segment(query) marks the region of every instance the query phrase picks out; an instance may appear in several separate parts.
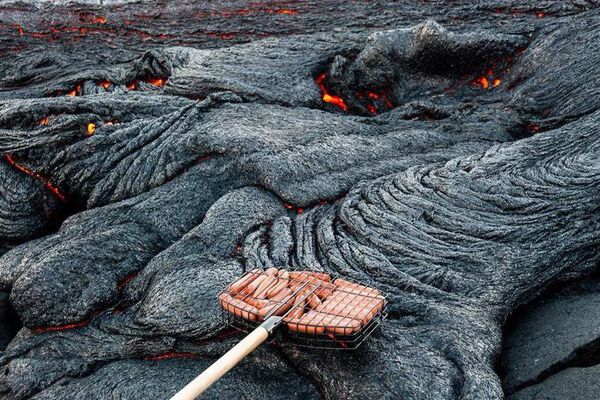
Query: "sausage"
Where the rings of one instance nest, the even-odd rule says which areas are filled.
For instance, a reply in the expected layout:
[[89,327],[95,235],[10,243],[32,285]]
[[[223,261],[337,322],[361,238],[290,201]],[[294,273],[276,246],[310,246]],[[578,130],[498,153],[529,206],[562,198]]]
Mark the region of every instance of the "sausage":
[[306,280],[308,276],[309,277],[315,278],[326,282],[330,282],[331,278],[329,274],[323,272],[309,271],[291,271],[289,276],[293,279],[298,280]]
[[294,304],[294,296],[289,296],[280,302],[268,302],[270,303],[259,311],[259,317],[263,319],[268,315],[270,316],[275,315],[281,315],[287,312]]
[[309,326],[320,326],[324,327],[326,331],[337,334],[348,335],[357,331],[360,329],[361,325],[360,321],[352,318],[342,317],[314,311],[311,311],[301,319],[301,323],[306,319],[305,323]]
[[264,274],[271,276],[276,276],[278,273],[279,272],[277,268],[273,267],[269,268],[264,271]]
[[254,293],[254,297],[258,298],[259,299],[265,299],[269,288],[273,286],[277,281],[277,277],[272,275],[266,275]]
[[241,292],[241,293],[249,295],[253,295],[262,282],[266,279],[266,275],[262,274],[261,274],[254,280],[245,287]]
[[292,295],[293,294],[292,290],[288,288],[284,288],[276,295],[269,300],[276,302],[280,302],[287,297]]
[[[304,313],[304,308],[306,305],[306,300],[302,300],[302,302],[300,302],[300,301],[302,297],[303,296],[297,295],[294,300],[294,304],[297,304],[294,308],[284,319],[284,321],[287,321],[301,318]],[[298,304],[299,301],[300,303]]]
[[361,327],[361,322],[355,319],[350,318],[338,317],[333,317],[330,321],[325,327],[326,331],[332,333],[340,335],[349,335],[354,333],[358,331]]
[[269,304],[269,301],[264,299],[258,299],[252,296],[244,295],[241,297],[237,297],[241,295],[239,294],[234,297],[237,299],[244,301],[259,310],[263,308]]
[[292,319],[286,322],[289,329],[296,332],[308,334],[323,334],[325,331],[325,327],[317,323],[316,314],[314,311],[309,311],[300,318],[296,319]]
[[306,288],[313,291],[319,298],[324,299],[330,295],[336,288],[336,286],[328,282],[324,281],[312,276],[305,274],[295,274],[296,278],[292,277],[293,271],[290,275],[290,286],[293,290],[297,290],[301,288]]
[[281,270],[279,270],[278,276],[283,279],[289,279],[290,277],[290,275],[288,271],[283,269]]
[[343,279],[339,278],[334,281],[334,284],[345,291],[370,297],[382,297],[379,290],[362,285],[353,283]]
[[321,302],[318,296],[313,293],[310,293],[310,290],[305,288],[300,293],[300,298],[305,297],[308,306],[312,309],[318,307],[321,303]]
[[239,317],[253,321],[256,321],[258,318],[258,310],[254,307],[245,302],[238,299],[234,299],[230,294],[226,293],[222,293],[218,296],[222,307],[227,311]]
[[238,293],[259,276],[260,276],[260,269],[253,269],[247,273],[230,285],[227,289],[228,292],[234,295]]
[[281,277],[277,280],[276,284],[271,287],[267,290],[266,295],[267,298],[271,298],[278,294],[279,292],[285,288],[287,288],[289,283],[289,279],[281,278]]

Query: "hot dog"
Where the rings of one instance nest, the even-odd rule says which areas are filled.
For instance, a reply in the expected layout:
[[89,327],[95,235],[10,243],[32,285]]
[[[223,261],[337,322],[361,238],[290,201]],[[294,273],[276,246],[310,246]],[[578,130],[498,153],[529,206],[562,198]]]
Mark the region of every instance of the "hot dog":
[[287,323],[288,328],[293,331],[301,333],[310,334],[323,334],[325,331],[325,326],[318,324],[315,313],[314,311],[309,311],[308,313],[304,314],[301,318],[289,320]]
[[258,310],[254,307],[245,302],[238,299],[233,298],[230,294],[226,293],[220,293],[219,298],[220,302],[223,308],[229,312],[239,317],[253,321],[256,321],[258,318]]
[[266,295],[267,298],[271,298],[275,296],[282,290],[285,288],[287,288],[289,283],[289,279],[279,277],[276,283],[267,290]]
[[305,289],[301,290],[299,294],[300,298],[305,298],[306,301],[308,306],[312,309],[318,307],[321,303],[321,302],[318,296],[313,293],[310,292],[310,290],[305,288]]
[[278,316],[283,314],[287,312],[294,305],[294,301],[295,297],[291,295],[279,302],[268,302],[270,303],[259,311],[259,318],[263,319],[268,316],[278,315]]
[[361,285],[353,283],[343,279],[339,278],[334,281],[334,283],[336,286],[345,291],[366,296],[371,297],[381,297],[381,293],[379,290]]
[[243,301],[260,310],[269,304],[269,301],[264,299],[258,299],[252,296],[244,295],[240,293],[233,298],[235,298]]
[[304,313],[304,307],[306,307],[306,300],[301,301],[302,297],[301,295],[297,295],[294,300],[294,304],[297,304],[294,308],[284,319],[284,321],[294,320],[297,319],[301,318]]
[[273,275],[266,275],[265,277],[257,288],[254,293],[254,297],[258,298],[259,299],[265,299],[269,288],[273,286],[277,281],[277,277]]
[[292,290],[288,288],[284,288],[276,295],[269,300],[275,302],[280,302],[287,297],[293,294]]
[[312,277],[326,282],[330,282],[331,278],[329,274],[323,272],[309,271],[290,271],[290,277],[295,280],[306,280],[308,276],[309,277]]
[[330,295],[337,287],[331,283],[305,273],[303,272],[294,274],[292,271],[290,274],[290,286],[293,290],[297,290],[306,288],[314,292],[319,298],[324,299]]
[[261,274],[258,277],[251,282],[243,289],[242,289],[241,293],[249,295],[253,295],[262,282],[266,279],[267,275]]
[[234,295],[238,293],[258,277],[261,273],[259,269],[253,269],[247,273],[239,279],[230,285],[227,289],[228,292]]

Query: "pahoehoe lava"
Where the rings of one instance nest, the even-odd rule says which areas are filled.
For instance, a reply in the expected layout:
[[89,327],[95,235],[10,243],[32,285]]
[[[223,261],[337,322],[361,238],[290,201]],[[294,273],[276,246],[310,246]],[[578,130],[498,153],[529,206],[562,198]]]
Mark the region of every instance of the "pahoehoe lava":
[[383,328],[360,351],[326,354],[273,343],[259,350],[206,394],[208,398],[324,399],[503,399],[503,386],[496,369],[502,345],[502,326],[513,312],[552,284],[584,277],[597,269],[600,258],[600,12],[593,2],[437,2],[237,1],[222,3],[141,4],[116,1],[103,4],[0,2],[0,230],[0,347],[0,394],[0,399],[162,399],[175,392],[240,338],[216,319],[216,295],[231,279],[252,268],[312,269],[341,274],[384,290],[389,296],[390,315]]

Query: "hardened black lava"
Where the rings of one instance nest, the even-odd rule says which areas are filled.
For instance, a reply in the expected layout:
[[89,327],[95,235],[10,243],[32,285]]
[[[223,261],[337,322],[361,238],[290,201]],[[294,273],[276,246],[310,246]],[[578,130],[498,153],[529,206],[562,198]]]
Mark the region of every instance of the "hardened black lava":
[[[505,319],[549,285],[590,274],[600,260],[600,95],[600,12],[593,1],[443,2],[330,1],[128,2],[35,2],[27,0],[0,4],[0,288],[3,308],[19,318],[0,341],[12,340],[0,357],[0,399],[161,399],[173,394],[240,339],[218,322],[216,295],[237,276],[258,267],[324,271],[350,278],[386,292],[388,318],[376,335],[354,352],[330,352],[272,344],[261,348],[206,393],[206,398],[331,399],[501,399],[505,395],[496,369]],[[529,383],[540,383],[556,366],[535,374]],[[514,393],[528,383],[514,384]]]

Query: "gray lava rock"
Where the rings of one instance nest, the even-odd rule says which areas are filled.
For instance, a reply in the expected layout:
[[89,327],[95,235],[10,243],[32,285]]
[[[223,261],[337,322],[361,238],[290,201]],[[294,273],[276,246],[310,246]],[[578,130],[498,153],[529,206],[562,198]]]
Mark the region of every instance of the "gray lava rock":
[[[163,14],[180,18],[146,17],[146,30],[136,31],[137,11],[127,26],[128,34],[148,37],[148,43],[123,38],[119,23],[95,29],[92,47],[59,40],[40,51],[29,31],[45,22],[27,13],[27,28],[13,28],[25,43],[17,56],[11,46],[0,68],[0,290],[10,293],[10,301],[24,326],[0,355],[0,399],[124,398],[166,398],[239,339],[217,323],[215,295],[234,277],[251,268],[308,268],[343,274],[385,290],[389,299],[389,321],[357,352],[326,352],[276,344],[263,347],[209,392],[208,398],[443,399],[501,399],[504,391],[494,365],[501,348],[503,321],[521,304],[558,281],[580,278],[594,271],[600,260],[600,135],[600,103],[592,88],[600,87],[600,12],[587,6],[548,3],[544,9],[553,19],[536,18],[536,5],[518,4],[524,14],[505,22],[512,11],[497,2],[424,5],[420,2],[367,12],[367,21],[381,21],[377,29],[356,23],[361,4],[307,2],[305,24],[290,22],[288,34],[235,46],[211,46],[190,36],[222,36],[220,29],[237,25],[222,15],[259,14],[250,36],[264,33],[258,25],[270,12],[279,22],[294,12],[235,2],[243,11],[212,4],[202,33],[193,20],[193,35],[181,21],[204,17],[197,4],[166,5]],[[589,338],[562,336],[565,345],[576,346]],[[128,18],[133,4],[109,9]],[[94,23],[74,5],[81,23]],[[167,30],[160,47],[155,43],[161,29]],[[558,315],[569,306],[563,304],[547,315]],[[342,30],[322,29],[335,21]],[[66,33],[54,26],[58,39]]]

